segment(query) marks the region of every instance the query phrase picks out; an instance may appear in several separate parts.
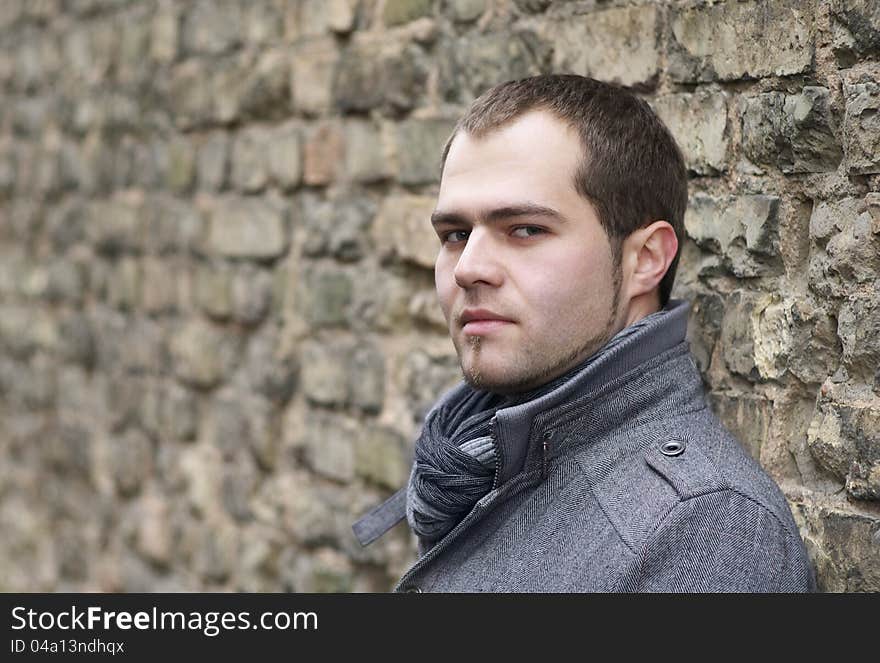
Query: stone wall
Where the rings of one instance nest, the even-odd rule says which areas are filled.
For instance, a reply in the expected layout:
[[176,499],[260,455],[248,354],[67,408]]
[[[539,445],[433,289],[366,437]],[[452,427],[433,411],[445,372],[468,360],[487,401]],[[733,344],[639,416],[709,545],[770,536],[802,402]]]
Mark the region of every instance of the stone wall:
[[419,419],[441,391],[458,380],[457,363],[433,294],[432,264],[437,245],[426,220],[436,194],[439,152],[458,114],[474,96],[495,82],[541,72],[576,72],[633,86],[655,107],[681,142],[692,178],[686,242],[676,293],[694,302],[690,337],[717,412],[784,488],[826,591],[880,591],[880,6],[872,0],[627,1],[473,0],[144,0],[4,0],[0,5],[0,580],[0,590],[189,590],[338,591],[387,590],[414,558],[414,544],[402,526],[366,550],[352,539],[350,523],[404,482]]

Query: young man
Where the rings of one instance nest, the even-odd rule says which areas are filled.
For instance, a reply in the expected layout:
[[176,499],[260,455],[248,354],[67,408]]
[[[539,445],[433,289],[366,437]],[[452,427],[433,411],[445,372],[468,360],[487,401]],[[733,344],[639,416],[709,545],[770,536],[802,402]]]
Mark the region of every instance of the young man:
[[622,89],[581,76],[540,76],[499,85],[478,99],[459,123],[446,148],[438,202],[431,221],[441,243],[436,265],[436,288],[462,368],[465,382],[444,395],[427,416],[416,449],[409,486],[354,525],[361,542],[373,540],[404,514],[419,540],[420,560],[399,580],[398,591],[808,591],[815,588],[810,564],[783,494],[707,408],[702,382],[685,340],[688,305],[669,298],[679,253],[687,195],[685,166],[673,138],[645,102]]

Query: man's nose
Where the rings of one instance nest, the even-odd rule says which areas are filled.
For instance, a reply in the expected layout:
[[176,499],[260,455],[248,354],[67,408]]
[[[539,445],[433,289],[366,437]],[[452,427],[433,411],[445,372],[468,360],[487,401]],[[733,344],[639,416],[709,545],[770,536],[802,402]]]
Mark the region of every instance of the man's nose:
[[490,232],[483,228],[473,228],[470,232],[465,245],[459,257],[454,270],[454,276],[457,286],[464,288],[470,288],[480,284],[496,286],[500,284],[502,279],[502,272],[497,253],[497,249],[494,245]]

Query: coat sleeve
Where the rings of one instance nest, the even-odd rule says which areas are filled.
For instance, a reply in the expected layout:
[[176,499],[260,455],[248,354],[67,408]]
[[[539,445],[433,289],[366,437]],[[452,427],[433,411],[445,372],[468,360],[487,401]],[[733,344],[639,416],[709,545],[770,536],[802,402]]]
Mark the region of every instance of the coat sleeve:
[[670,511],[648,539],[640,556],[638,571],[630,589],[643,592],[803,592],[815,591],[814,575],[802,541],[793,522],[785,523],[765,507],[732,490],[721,490],[682,500]]

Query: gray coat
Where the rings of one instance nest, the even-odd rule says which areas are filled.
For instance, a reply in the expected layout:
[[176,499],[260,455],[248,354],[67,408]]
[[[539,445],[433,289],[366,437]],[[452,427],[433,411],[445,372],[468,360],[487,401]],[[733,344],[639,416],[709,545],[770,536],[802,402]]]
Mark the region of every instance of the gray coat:
[[[501,450],[501,465],[496,485],[451,532],[428,550],[420,546],[420,558],[399,582],[396,591],[482,592],[687,591],[803,592],[815,590],[814,574],[785,498],[776,485],[708,409],[702,381],[685,340],[688,306],[682,302],[672,302],[664,314],[557,390],[532,402],[497,412],[494,432]],[[460,385],[440,400],[455,398]]]

